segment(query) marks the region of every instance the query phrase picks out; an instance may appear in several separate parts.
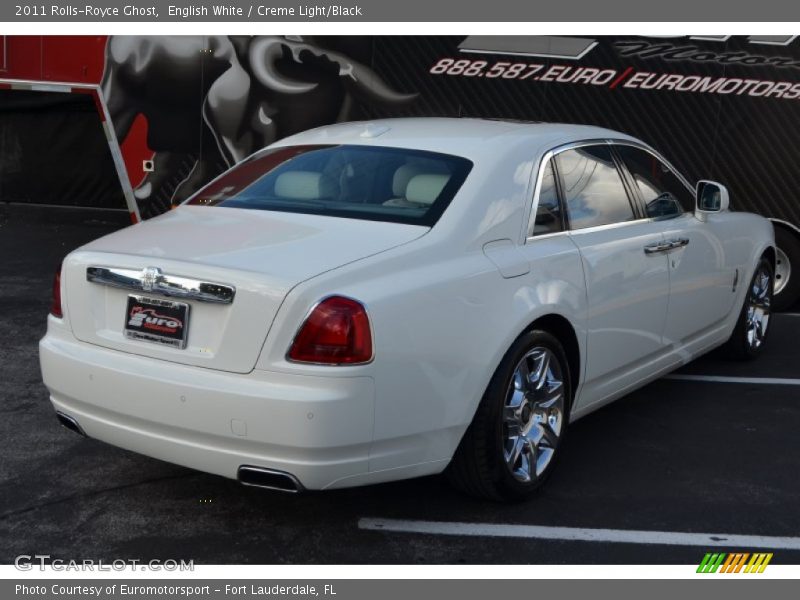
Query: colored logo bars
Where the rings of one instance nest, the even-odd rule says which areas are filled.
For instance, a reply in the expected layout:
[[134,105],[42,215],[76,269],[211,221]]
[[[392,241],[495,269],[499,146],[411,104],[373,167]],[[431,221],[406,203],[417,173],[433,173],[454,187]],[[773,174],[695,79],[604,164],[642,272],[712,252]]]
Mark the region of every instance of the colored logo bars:
[[732,553],[728,554],[724,553],[706,553],[697,569],[696,573],[763,573],[773,556],[773,553]]

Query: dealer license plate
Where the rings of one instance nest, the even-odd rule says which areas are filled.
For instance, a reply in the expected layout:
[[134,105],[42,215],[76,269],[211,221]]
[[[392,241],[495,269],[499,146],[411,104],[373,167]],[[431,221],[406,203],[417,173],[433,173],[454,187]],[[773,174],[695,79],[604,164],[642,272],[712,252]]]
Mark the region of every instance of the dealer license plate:
[[135,295],[128,296],[124,330],[125,337],[132,339],[157,343],[181,349],[186,347],[188,336],[189,305],[185,303],[151,298]]

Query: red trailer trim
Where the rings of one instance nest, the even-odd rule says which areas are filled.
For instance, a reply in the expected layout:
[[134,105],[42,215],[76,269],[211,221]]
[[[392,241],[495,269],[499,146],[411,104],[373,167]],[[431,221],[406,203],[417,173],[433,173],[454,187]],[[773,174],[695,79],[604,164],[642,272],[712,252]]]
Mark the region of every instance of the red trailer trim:
[[107,140],[117,175],[119,179],[132,224],[139,222],[141,218],[127,171],[125,165],[121,149],[111,122],[109,114],[100,85],[80,83],[58,82],[45,82],[25,80],[5,79],[0,79],[0,88],[5,89],[51,92],[88,94],[92,96]]

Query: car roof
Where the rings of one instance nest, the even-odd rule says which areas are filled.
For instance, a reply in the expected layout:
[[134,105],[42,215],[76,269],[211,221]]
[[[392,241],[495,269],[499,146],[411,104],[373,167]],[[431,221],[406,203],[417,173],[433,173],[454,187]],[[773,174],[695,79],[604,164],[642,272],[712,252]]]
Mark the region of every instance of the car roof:
[[418,118],[401,118],[351,122],[328,125],[287,137],[272,146],[318,144],[349,144],[387,146],[418,149],[457,155],[472,159],[490,156],[495,158],[523,145],[528,150],[541,148],[545,149],[575,141],[616,138],[639,141],[621,132],[595,126],[557,123],[544,123],[465,118],[422,117]]

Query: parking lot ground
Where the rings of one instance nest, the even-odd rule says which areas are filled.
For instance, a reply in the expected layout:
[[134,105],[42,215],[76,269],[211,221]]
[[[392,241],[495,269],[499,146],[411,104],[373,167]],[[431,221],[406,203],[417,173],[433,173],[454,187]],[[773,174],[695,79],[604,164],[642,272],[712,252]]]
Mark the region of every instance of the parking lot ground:
[[[9,563],[19,554],[47,554],[60,559],[192,559],[197,563],[577,563],[698,564],[707,550],[774,551],[773,564],[800,563],[800,451],[800,386],[784,380],[800,378],[800,316],[775,315],[765,354],[754,363],[729,363],[715,353],[688,365],[675,375],[714,376],[724,380],[662,379],[576,422],[570,429],[562,461],[545,488],[533,500],[506,506],[463,497],[438,476],[335,492],[284,495],[240,486],[235,482],[136,455],[68,432],[57,423],[40,380],[36,343],[43,334],[54,266],[67,250],[119,226],[117,220],[88,213],[67,223],[58,219],[30,221],[0,211],[0,376],[0,563]],[[705,547],[688,533],[735,537],[733,546]],[[599,541],[570,540],[579,531],[601,529],[619,532],[627,542],[608,541],[617,534],[596,534]],[[456,536],[441,532],[443,524],[464,524]],[[416,532],[409,532],[409,522],[423,523]],[[566,528],[551,534],[535,527]],[[647,532],[632,541],[630,531]],[[497,537],[498,527],[512,537]]]

